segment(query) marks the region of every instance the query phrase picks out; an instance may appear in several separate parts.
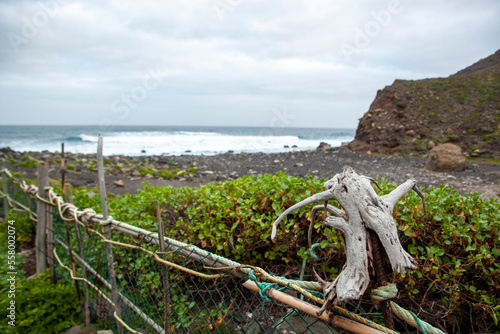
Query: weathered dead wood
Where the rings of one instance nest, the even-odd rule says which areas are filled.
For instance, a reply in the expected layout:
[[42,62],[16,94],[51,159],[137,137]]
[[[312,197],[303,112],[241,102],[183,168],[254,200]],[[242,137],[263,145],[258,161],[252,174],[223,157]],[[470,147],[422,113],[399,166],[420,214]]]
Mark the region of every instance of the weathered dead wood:
[[[325,191],[314,195],[294,205],[281,214],[273,224],[272,239],[276,236],[277,226],[288,214],[297,209],[312,203],[325,202],[325,209],[333,215],[325,219],[323,224],[340,230],[344,238],[346,257],[346,264],[339,276],[332,282],[326,282],[316,275],[323,287],[325,298],[325,303],[318,313],[322,313],[331,303],[337,303],[360,298],[364,293],[370,282],[369,269],[372,259],[369,253],[371,246],[369,235],[369,229],[375,232],[380,240],[386,252],[393,270],[401,274],[416,267],[415,260],[406,252],[399,241],[397,227],[392,216],[394,208],[399,199],[412,189],[416,190],[423,199],[423,196],[416,186],[416,181],[411,179],[402,184],[389,194],[384,196],[378,196],[370,184],[375,181],[367,176],[358,175],[351,167],[344,167],[343,172],[336,175],[324,184]],[[330,200],[337,200],[344,210],[335,208],[326,204]],[[319,206],[314,209],[319,210]]]

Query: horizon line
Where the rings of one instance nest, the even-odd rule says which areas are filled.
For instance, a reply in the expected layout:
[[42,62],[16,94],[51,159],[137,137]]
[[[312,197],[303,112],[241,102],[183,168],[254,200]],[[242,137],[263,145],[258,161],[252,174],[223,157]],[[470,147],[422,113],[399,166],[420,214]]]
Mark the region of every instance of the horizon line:
[[[108,127],[214,127],[253,128],[265,128],[288,129],[292,128],[303,129],[343,129],[356,130],[357,127],[332,127],[298,126],[275,127],[269,126],[247,125],[154,125],[150,124],[148,125],[143,124],[139,125],[114,125]],[[101,127],[101,125],[95,124],[31,124],[0,124],[0,127],[5,126],[5,127],[14,126],[37,126],[41,127],[46,126],[57,126],[68,127],[72,126],[91,127]]]

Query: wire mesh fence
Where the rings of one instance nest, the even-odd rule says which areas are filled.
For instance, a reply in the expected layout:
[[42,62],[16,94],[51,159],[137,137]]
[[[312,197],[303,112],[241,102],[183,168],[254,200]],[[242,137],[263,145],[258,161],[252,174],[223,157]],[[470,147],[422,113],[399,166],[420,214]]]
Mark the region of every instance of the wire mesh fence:
[[[37,202],[43,201],[48,207],[53,224],[48,224],[47,235],[52,235],[47,244],[37,251],[47,256],[47,262],[58,280],[71,284],[76,280],[82,309],[88,313],[86,321],[96,322],[119,333],[337,333],[328,323],[267,296],[265,289],[285,290],[287,288],[274,283],[264,283],[259,271],[237,265],[232,265],[219,256],[165,237],[164,252],[158,234],[111,221],[103,221],[103,217],[88,209],[82,211],[63,201],[48,188],[46,198],[39,197],[35,187],[13,177],[6,178],[4,172],[2,211],[15,210],[27,211],[34,223],[37,219]],[[110,268],[106,252],[106,244],[112,244],[112,265],[115,275],[110,275]],[[117,305],[113,305],[113,280],[116,280]],[[108,222],[111,233],[109,239],[102,234]],[[286,290],[291,296],[297,296],[296,291]],[[302,303],[314,303],[306,297]],[[256,289],[248,289],[250,282]]]

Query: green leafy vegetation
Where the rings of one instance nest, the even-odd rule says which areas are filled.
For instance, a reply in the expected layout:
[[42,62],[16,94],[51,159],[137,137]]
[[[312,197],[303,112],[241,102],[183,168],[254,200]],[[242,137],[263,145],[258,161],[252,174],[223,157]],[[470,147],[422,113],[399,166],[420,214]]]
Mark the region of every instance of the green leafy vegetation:
[[[320,244],[313,257],[308,249],[307,232],[310,222],[310,206],[290,214],[279,228],[276,243],[270,241],[272,222],[288,207],[320,191],[325,180],[319,180],[310,176],[304,179],[281,172],[275,175],[247,176],[226,182],[209,184],[199,187],[153,187],[145,183],[145,187],[136,194],[108,198],[108,205],[114,218],[152,231],[156,230],[156,199],[160,202],[166,235],[171,238],[193,244],[241,263],[257,265],[277,275],[292,272],[299,273],[303,258],[309,258],[310,264],[306,267],[305,278],[314,280],[311,269],[312,262],[321,276],[333,279],[339,274],[345,262],[343,238],[337,230],[322,227],[321,218],[314,224],[313,239]],[[462,195],[444,186],[425,190],[428,213],[424,216],[420,198],[412,191],[397,204],[394,214],[403,246],[418,262],[418,269],[403,275],[394,273],[391,280],[397,284],[400,293],[396,302],[432,323],[441,322],[452,332],[459,327],[464,331],[477,332],[498,328],[500,316],[500,267],[500,204],[492,199],[486,201],[478,194]],[[36,283],[46,288],[36,289],[23,279],[17,282],[17,291],[31,291],[52,302],[36,306],[34,301],[21,299],[25,313],[20,313],[18,319],[26,320],[25,324],[38,324],[37,313],[28,313],[29,309],[38,308],[42,315],[57,308],[54,303],[62,303],[72,309],[61,308],[67,314],[77,314],[71,317],[58,315],[49,318],[55,326],[66,327],[79,321],[78,308],[73,285],[64,279],[65,285],[51,285],[46,279]],[[143,253],[117,248],[116,255],[118,277],[122,283],[132,281],[136,290],[161,293],[161,277],[153,260]],[[77,188],[74,192],[76,205],[81,208],[89,207],[99,212],[100,204],[99,195],[88,197],[89,189]],[[32,232],[33,226],[26,215],[12,212],[19,225],[18,240],[25,240]],[[178,291],[172,306],[180,314],[190,314],[190,303],[182,302],[186,297],[183,291]],[[85,253],[89,260],[102,257],[105,247],[97,243]],[[380,179],[381,194],[387,194],[396,187]],[[5,291],[1,291],[0,308],[4,309]],[[193,318],[185,316],[180,323],[191,323]],[[0,236],[5,237],[2,224]],[[122,241],[132,243],[124,237]]]
[[140,174],[145,175],[154,175],[154,171],[149,167],[143,167],[145,168],[140,168],[137,170]]
[[[0,287],[0,316],[3,320],[0,324],[0,332],[5,333],[60,333],[75,324],[82,323],[80,315],[80,309],[74,286],[69,284],[52,284],[49,274],[44,273],[28,281],[23,275],[23,256],[19,253],[15,255],[14,260],[9,256],[7,245],[7,224],[3,222],[0,226],[0,267],[5,269],[0,271],[0,279],[2,283]],[[13,220],[16,233],[16,247],[31,240],[33,236],[34,226],[26,213],[10,211],[5,221]],[[7,318],[11,301],[15,301],[15,328],[7,323],[12,319]],[[7,272],[16,272],[15,279],[15,289],[11,289],[8,279],[13,276]]]
[[[46,272],[30,280],[26,279],[23,268],[24,259],[22,254],[18,253],[14,255],[9,253],[13,249],[8,249],[8,236],[12,235],[9,231],[8,226],[14,227],[10,230],[15,232],[15,245],[18,252],[21,246],[34,241],[35,224],[26,212],[10,210],[7,216],[0,225],[0,276],[0,316],[3,320],[0,324],[0,333],[60,333],[75,324],[83,322],[80,315],[80,311],[74,285],[58,283],[54,285]],[[15,328],[7,323],[13,319],[7,317],[10,313],[7,307],[11,307],[13,300],[15,304]],[[24,193],[20,190],[15,190],[16,199],[24,197]],[[12,173],[16,178],[22,178],[18,173]],[[33,184],[34,180],[24,179]],[[10,282],[14,283],[15,288],[12,288]],[[15,221],[12,225],[7,221]]]
[[37,166],[38,162],[39,161],[33,160],[26,160],[26,161],[19,163],[18,166],[22,168],[33,168]]
[[62,333],[66,329],[76,324],[82,324],[80,309],[74,286],[70,285],[64,285],[60,283],[54,284],[51,282],[50,275],[43,273],[30,280],[23,279],[19,281],[16,286],[15,304],[16,306],[16,327],[6,324],[7,315],[9,303],[11,299],[3,295],[0,301],[0,317],[5,320],[0,323],[0,330],[4,333]]
[[[16,245],[18,246],[22,243],[28,242],[32,240],[35,234],[35,223],[30,218],[28,212],[18,211],[13,211],[9,211],[5,221],[13,220],[15,221],[14,228],[15,226]],[[7,224],[0,224],[0,236],[1,240],[7,240],[7,232],[8,228]]]
[[[493,199],[486,201],[479,195],[475,193],[465,196],[453,191],[448,187],[442,186],[438,188],[431,188],[426,191],[426,200],[428,204],[428,214],[424,216],[420,208],[420,199],[414,193],[399,202],[395,214],[398,224],[402,241],[410,253],[418,260],[419,268],[409,274],[395,277],[404,286],[403,293],[424,309],[432,303],[438,303],[442,314],[474,314],[476,321],[493,321],[497,326],[500,319],[500,264],[496,260],[500,255],[500,204]],[[383,184],[385,194],[395,186]]]
[[[145,186],[137,195],[128,195],[108,199],[111,213],[115,219],[155,231],[155,200],[160,200],[167,237],[197,245],[205,249],[243,263],[258,265],[276,274],[282,274],[275,268],[297,268],[307,254],[307,230],[310,223],[310,207],[299,210],[288,216],[280,228],[275,244],[270,241],[271,224],[285,209],[317,192],[322,191],[323,181],[309,176],[307,180],[282,173],[276,175],[246,176],[235,180],[205,185],[199,188],[191,187],[178,188]],[[419,197],[413,193],[406,196],[398,204],[394,215],[400,231],[400,237],[404,246],[418,261],[419,269],[403,275],[394,274],[393,281],[397,282],[401,294],[397,301],[417,313],[422,309],[445,321],[452,316],[472,331],[491,324],[497,326],[500,318],[500,265],[497,260],[500,255],[500,204],[492,199],[486,201],[478,194],[462,195],[443,186],[425,190],[429,214],[424,215]],[[345,262],[342,237],[338,231],[323,227],[319,220],[315,225],[315,238],[322,244],[316,251],[318,259],[316,263],[318,271],[334,280]],[[76,191],[77,206],[99,208],[99,197],[88,198],[85,191]],[[382,194],[389,192],[396,187],[381,180]],[[305,278],[314,279],[309,267]]]
[[[1,239],[0,248],[0,265],[3,270],[0,270],[0,279],[2,283],[0,286],[0,300],[6,299],[10,288],[7,279],[10,278],[10,274],[7,274],[8,271],[22,273],[23,258],[21,254],[16,254],[14,259],[9,258],[7,239],[8,241],[7,224],[3,222],[0,226],[0,241]],[[21,280],[25,280],[22,274],[16,277]],[[1,322],[0,325],[1,326],[4,322]],[[7,267],[10,270],[6,270]],[[9,267],[12,265],[14,267]]]

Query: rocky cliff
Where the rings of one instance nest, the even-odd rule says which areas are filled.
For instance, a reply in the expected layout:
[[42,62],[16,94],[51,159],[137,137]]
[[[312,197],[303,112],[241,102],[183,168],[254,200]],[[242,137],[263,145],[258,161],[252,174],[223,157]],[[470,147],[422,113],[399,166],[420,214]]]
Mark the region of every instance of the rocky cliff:
[[461,71],[446,78],[440,78],[417,80],[397,80],[390,86],[378,91],[375,99],[368,110],[360,120],[354,141],[347,145],[355,151],[390,154],[400,153],[409,154],[425,154],[431,148],[440,143],[451,142],[461,146],[466,155],[491,159],[500,159],[500,50],[487,58],[483,59]]

